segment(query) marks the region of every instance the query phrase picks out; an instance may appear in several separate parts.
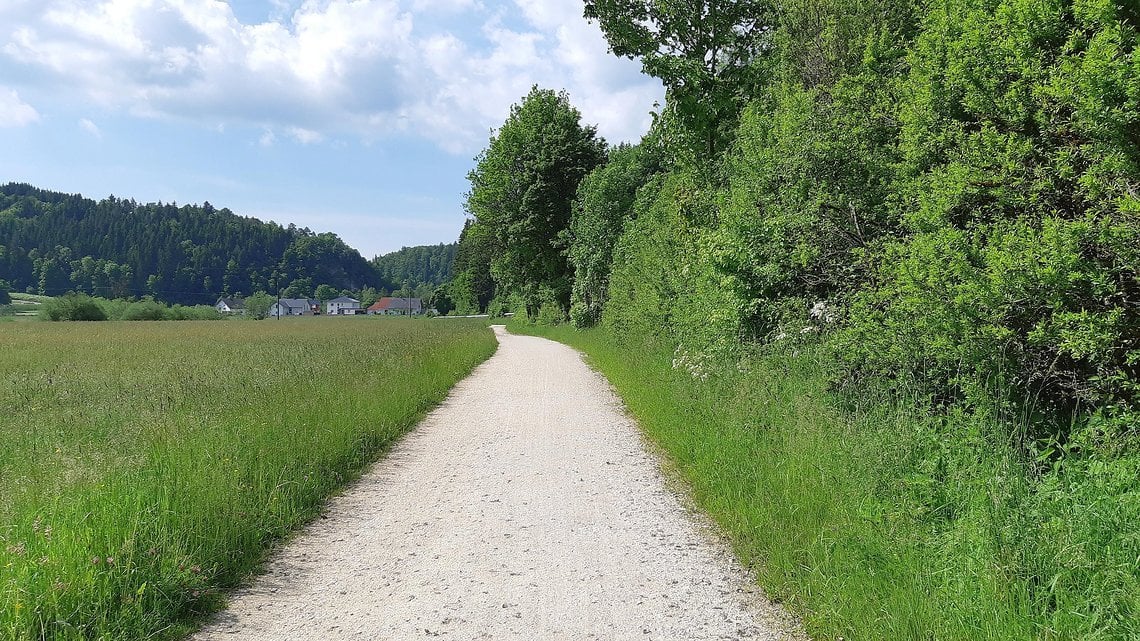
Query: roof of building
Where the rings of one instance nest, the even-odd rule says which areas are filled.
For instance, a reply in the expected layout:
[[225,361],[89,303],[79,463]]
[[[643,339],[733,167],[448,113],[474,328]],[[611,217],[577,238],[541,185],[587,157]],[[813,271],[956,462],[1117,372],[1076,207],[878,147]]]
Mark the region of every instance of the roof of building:
[[359,304],[361,301],[346,296],[342,296],[327,302],[332,303],[355,303]]
[[294,299],[282,298],[277,301],[282,307],[291,308],[296,308],[309,309],[316,305],[319,305],[319,302],[312,299]]
[[231,309],[244,309],[244,303],[243,299],[222,297],[218,301],[215,305],[222,304]]
[[385,297],[380,299],[367,309],[371,311],[402,310],[418,310],[422,309],[422,303],[421,299],[415,298],[407,298]]

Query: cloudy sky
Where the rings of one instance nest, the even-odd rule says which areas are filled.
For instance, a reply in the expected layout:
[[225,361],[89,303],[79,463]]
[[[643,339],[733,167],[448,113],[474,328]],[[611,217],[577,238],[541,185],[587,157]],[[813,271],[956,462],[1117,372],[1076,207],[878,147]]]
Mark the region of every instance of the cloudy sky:
[[210,203],[242,214],[336,233],[368,257],[404,246],[453,241],[462,227],[466,175],[490,134],[532,85],[569,91],[571,100],[610,142],[636,139],[648,128],[650,111],[663,94],[659,83],[640,74],[638,63],[610,56],[599,29],[583,20],[580,0],[62,0],[0,0],[0,183],[14,181],[96,198],[112,194],[145,202]]

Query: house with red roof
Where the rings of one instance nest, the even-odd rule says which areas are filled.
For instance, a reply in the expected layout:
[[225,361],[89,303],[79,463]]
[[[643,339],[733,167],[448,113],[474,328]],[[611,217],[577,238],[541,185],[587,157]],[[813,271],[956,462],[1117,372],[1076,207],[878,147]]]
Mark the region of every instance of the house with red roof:
[[411,298],[383,297],[367,308],[367,315],[408,315],[412,316],[424,314],[421,299]]

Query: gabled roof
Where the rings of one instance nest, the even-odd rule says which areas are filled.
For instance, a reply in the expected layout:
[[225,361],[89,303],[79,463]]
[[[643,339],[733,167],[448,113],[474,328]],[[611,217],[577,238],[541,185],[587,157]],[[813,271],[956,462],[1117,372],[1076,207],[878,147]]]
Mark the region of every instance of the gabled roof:
[[346,296],[342,296],[327,302],[332,303],[355,303],[359,304],[360,301]]
[[244,309],[244,302],[242,299],[221,297],[215,305],[222,304],[231,309]]
[[319,303],[310,299],[290,299],[282,298],[277,301],[283,307],[293,309],[295,308],[308,309]]
[[380,299],[367,309],[371,311],[402,310],[422,310],[422,303],[421,299],[415,298],[405,298],[385,297]]

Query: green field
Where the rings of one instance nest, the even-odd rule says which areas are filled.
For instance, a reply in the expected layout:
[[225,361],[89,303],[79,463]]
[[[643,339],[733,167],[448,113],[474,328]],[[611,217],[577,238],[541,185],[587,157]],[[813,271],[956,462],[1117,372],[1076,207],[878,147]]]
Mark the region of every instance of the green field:
[[11,293],[11,303],[7,305],[0,305],[0,321],[21,321],[38,319],[40,310],[44,301],[51,300],[50,297],[17,293]]
[[479,322],[320,318],[240,323],[12,323],[0,330],[0,597],[0,639],[133,639],[177,637],[193,626],[194,618],[220,604],[221,591],[248,576],[275,542],[317,514],[324,499],[354,477],[445,396],[450,387],[495,350],[493,334]]

